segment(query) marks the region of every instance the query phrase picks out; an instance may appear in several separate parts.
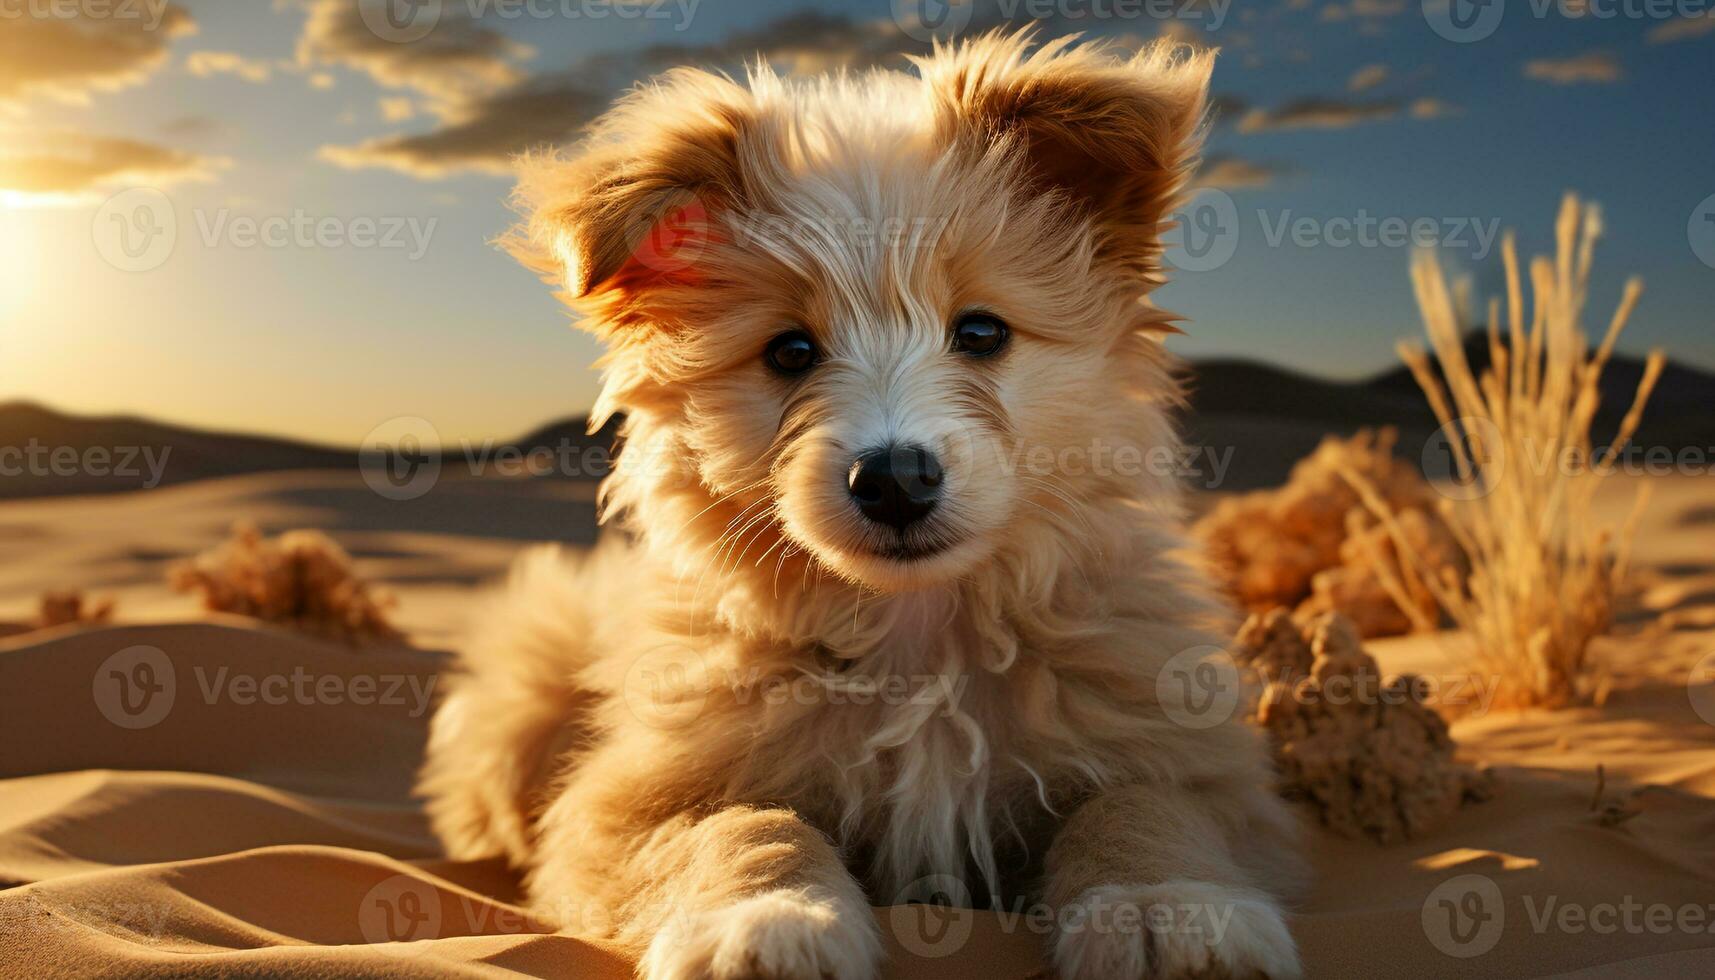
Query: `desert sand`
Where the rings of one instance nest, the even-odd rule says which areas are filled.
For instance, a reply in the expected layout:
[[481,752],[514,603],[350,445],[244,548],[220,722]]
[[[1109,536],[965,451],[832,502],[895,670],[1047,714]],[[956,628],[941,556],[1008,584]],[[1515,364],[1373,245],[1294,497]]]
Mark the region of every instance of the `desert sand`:
[[[371,494],[354,473],[291,472],[215,480],[135,494],[0,503],[0,621],[27,620],[42,589],[76,587],[119,600],[113,626],[22,632],[0,639],[0,959],[9,975],[475,976],[500,970],[590,978],[629,976],[629,965],[612,951],[554,932],[518,907],[518,880],[499,864],[445,861],[410,795],[436,676],[483,589],[523,544],[552,533],[573,544],[590,540],[591,486],[567,481],[451,481],[417,502],[393,503]],[[1310,830],[1317,881],[1292,920],[1311,977],[1715,976],[1715,669],[1701,660],[1715,652],[1715,500],[1708,477],[1660,477],[1637,544],[1638,589],[1598,651],[1612,678],[1602,706],[1519,713],[1470,711],[1452,726],[1465,760],[1496,766],[1497,797],[1466,808],[1430,835],[1391,847]],[[207,615],[165,585],[166,564],[216,543],[239,518],[268,530],[324,528],[356,556],[361,574],[391,589],[412,647],[355,649],[247,621]],[[1010,979],[1041,974],[1042,935],[991,912],[957,914],[914,908],[877,911],[892,952],[889,977]],[[1456,670],[1456,636],[1369,641],[1385,668],[1444,677]],[[1604,490],[1607,509],[1623,515],[1638,481],[1619,478]],[[1596,802],[1598,764],[1607,773],[1603,798],[1623,820],[1603,819]],[[118,685],[120,676],[157,691],[152,699]],[[1452,921],[1442,900],[1470,917]]]

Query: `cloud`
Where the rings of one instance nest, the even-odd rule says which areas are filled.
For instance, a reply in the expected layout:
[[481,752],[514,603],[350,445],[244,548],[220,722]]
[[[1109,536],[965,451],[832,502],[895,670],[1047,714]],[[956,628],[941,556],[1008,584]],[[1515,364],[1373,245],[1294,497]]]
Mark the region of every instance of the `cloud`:
[[187,180],[206,179],[228,162],[135,139],[60,132],[38,136],[10,146],[6,155],[0,155],[0,194],[17,195],[47,203],[76,202],[106,187],[124,183],[146,183],[157,187]]
[[462,4],[445,3],[433,29],[426,36],[404,43],[381,37],[364,18],[367,10],[373,19],[385,0],[302,0],[308,15],[297,45],[297,59],[303,66],[338,65],[365,72],[384,87],[412,89],[442,99],[468,98],[516,84],[524,75],[514,63],[533,56],[533,50],[479,24]]
[[1360,93],[1374,88],[1386,82],[1391,74],[1389,69],[1385,64],[1371,64],[1358,69],[1350,78],[1347,85],[1349,92]]
[[319,152],[320,158],[349,169],[381,166],[431,180],[463,171],[507,174],[512,156],[532,146],[567,142],[609,102],[607,92],[582,90],[575,79],[552,76],[463,105],[443,127],[421,134],[380,137],[354,146],[324,146]]
[[1413,100],[1408,107],[1408,113],[1412,118],[1422,120],[1430,120],[1459,114],[1461,110],[1457,107],[1431,97],[1424,97]]
[[1268,186],[1286,172],[1276,165],[1216,154],[1206,158],[1194,182],[1194,186],[1227,190],[1252,189]]
[[431,180],[460,172],[508,174],[512,157],[529,148],[568,142],[609,104],[615,93],[638,79],[682,63],[735,71],[761,55],[780,72],[819,73],[835,68],[855,68],[904,63],[903,54],[926,51],[928,46],[906,37],[892,21],[855,21],[840,16],[807,11],[784,16],[757,28],[703,44],[663,43],[628,52],[591,56],[568,71],[537,77],[492,91],[433,101],[427,108],[442,121],[440,127],[424,133],[384,136],[351,146],[324,146],[319,157],[345,168],[383,167]]
[[1695,38],[1715,32],[1715,8],[1698,15],[1685,15],[1666,22],[1651,29],[1646,36],[1648,42],[1653,44],[1668,43]]
[[226,74],[235,76],[247,81],[257,83],[267,82],[273,71],[268,62],[248,59],[237,53],[204,50],[190,53],[186,60],[186,68],[195,76],[205,78]]
[[416,114],[416,108],[412,99],[408,97],[384,97],[378,100],[378,107],[383,119],[389,122],[397,122],[412,119]]
[[1604,84],[1618,81],[1623,73],[1619,62],[1609,53],[1594,51],[1563,59],[1539,59],[1530,61],[1525,64],[1523,71],[1525,77],[1558,85],[1568,85],[1582,83],[1595,83]]
[[1397,101],[1351,102],[1332,99],[1303,99],[1272,110],[1260,108],[1249,110],[1238,120],[1238,131],[1248,133],[1294,129],[1337,129],[1390,119],[1397,115],[1401,107]]
[[1339,22],[1351,19],[1372,20],[1397,16],[1406,9],[1406,0],[1352,0],[1348,4],[1332,3],[1322,8],[1319,16],[1321,20],[1329,22]]
[[76,103],[87,103],[90,93],[116,90],[139,84],[167,61],[169,41],[196,33],[195,21],[177,5],[132,4],[135,16],[88,17],[84,16],[0,16],[0,102],[38,94]]

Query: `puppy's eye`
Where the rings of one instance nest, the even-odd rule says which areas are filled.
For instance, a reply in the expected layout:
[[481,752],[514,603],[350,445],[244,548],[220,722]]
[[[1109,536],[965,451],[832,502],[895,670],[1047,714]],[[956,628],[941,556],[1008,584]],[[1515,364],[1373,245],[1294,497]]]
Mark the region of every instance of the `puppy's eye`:
[[765,352],[765,361],[771,369],[785,376],[796,376],[807,372],[818,360],[819,352],[813,339],[802,330],[794,330],[780,334],[771,340]]
[[1006,346],[1010,331],[1004,322],[992,314],[980,312],[963,314],[954,324],[952,330],[952,346],[954,351],[976,357],[992,356]]

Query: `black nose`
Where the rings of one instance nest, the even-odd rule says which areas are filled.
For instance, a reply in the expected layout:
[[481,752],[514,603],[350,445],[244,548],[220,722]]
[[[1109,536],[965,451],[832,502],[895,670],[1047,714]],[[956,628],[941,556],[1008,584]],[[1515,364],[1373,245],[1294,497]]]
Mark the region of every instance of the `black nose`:
[[901,530],[925,517],[935,506],[943,476],[941,466],[933,454],[917,446],[901,446],[867,452],[854,461],[848,473],[848,490],[864,515],[872,520]]

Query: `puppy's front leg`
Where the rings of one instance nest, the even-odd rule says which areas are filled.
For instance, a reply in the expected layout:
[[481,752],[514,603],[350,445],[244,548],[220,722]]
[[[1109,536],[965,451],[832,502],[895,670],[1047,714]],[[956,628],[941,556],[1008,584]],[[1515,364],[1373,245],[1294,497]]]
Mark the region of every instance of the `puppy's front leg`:
[[1137,980],[1141,978],[1221,977],[1287,979],[1302,976],[1297,953],[1276,899],[1256,887],[1233,858],[1229,826],[1223,826],[1204,797],[1175,786],[1135,786],[1107,792],[1085,803],[1063,826],[1047,856],[1048,901],[1061,911],[1053,955],[1061,980]]
[[[825,837],[786,809],[729,806],[703,815],[682,814],[630,839],[610,838],[598,845],[608,886],[618,895],[618,939],[643,951],[638,975],[653,980],[869,980],[876,975],[881,955],[879,933],[862,890]],[[551,888],[557,876],[545,867],[537,883]]]

